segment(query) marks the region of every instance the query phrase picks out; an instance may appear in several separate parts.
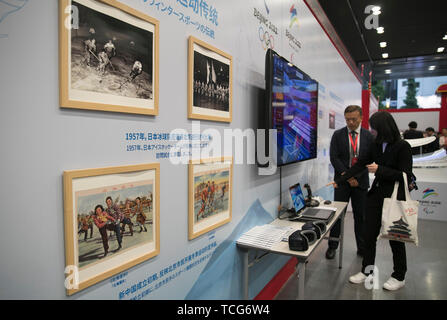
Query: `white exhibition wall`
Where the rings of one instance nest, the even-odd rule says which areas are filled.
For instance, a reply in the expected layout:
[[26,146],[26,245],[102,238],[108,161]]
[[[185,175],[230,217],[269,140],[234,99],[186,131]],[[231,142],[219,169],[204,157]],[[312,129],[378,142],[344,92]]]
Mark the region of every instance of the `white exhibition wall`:
[[[129,151],[125,133],[168,133],[177,128],[191,132],[192,121],[187,119],[187,38],[192,35],[232,55],[233,59],[233,121],[229,124],[201,120],[201,130],[216,129],[223,135],[224,129],[239,129],[256,128],[258,111],[263,103],[264,84],[265,39],[269,39],[275,50],[319,82],[318,159],[283,167],[282,191],[297,182],[309,183],[317,194],[330,199],[334,191],[324,187],[334,175],[329,159],[329,142],[334,129],[329,129],[329,114],[335,114],[335,129],[344,126],[343,109],[350,104],[361,104],[361,86],[306,5],[302,0],[206,0],[208,6],[217,9],[217,25],[178,0],[121,0],[126,4],[160,21],[159,116],[149,116],[80,110],[60,109],[59,104],[58,54],[58,1],[28,0],[20,10],[7,11],[0,2],[1,137],[2,156],[0,172],[1,182],[2,223],[0,228],[0,299],[20,298],[65,299],[64,276],[65,260],[62,174],[67,170],[160,162],[160,255],[128,270],[117,277],[96,284],[70,297],[78,299],[240,299],[241,264],[234,242],[241,233],[258,224],[267,223],[276,217],[280,185],[279,172],[269,176],[259,176],[256,165],[238,164],[234,166],[232,222],[193,240],[188,241],[188,166],[174,165],[167,159],[157,159],[155,151]],[[254,298],[286,262],[288,258],[272,256],[254,267],[250,282],[250,298]],[[180,268],[178,263],[186,258],[193,262],[188,268]],[[142,282],[148,279],[157,279],[150,284],[142,288]],[[297,13],[297,20],[292,19],[292,5]]]
[[408,124],[412,121],[416,121],[418,125],[417,130],[425,131],[425,129],[429,127],[433,127],[436,131],[440,130],[439,125],[439,121],[440,111],[420,111],[416,112],[393,112],[392,114],[400,131],[404,131],[408,129]]

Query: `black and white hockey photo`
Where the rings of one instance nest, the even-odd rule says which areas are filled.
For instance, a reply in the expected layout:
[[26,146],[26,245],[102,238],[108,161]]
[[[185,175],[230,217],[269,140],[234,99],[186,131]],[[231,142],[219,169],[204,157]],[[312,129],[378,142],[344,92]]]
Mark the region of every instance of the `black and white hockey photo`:
[[148,100],[153,100],[153,32],[140,28],[134,25],[111,16],[98,10],[99,6],[94,9],[88,6],[89,1],[81,0],[71,2],[77,8],[79,16],[78,29],[72,28],[71,33],[71,73],[71,89],[81,91],[85,94],[94,93],[105,94],[127,98],[134,98]]
[[210,109],[220,111],[229,112],[230,101],[230,90],[229,86],[230,80],[230,66],[220,61],[194,50],[194,73],[193,86],[194,90],[193,101],[193,106],[196,107]]

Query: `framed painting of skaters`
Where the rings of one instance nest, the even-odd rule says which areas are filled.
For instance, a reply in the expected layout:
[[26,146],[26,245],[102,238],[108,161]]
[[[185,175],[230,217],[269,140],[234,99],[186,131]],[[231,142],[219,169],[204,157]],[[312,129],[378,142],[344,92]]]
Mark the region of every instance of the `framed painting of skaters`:
[[154,19],[115,0],[59,0],[60,56],[60,105],[64,108],[73,108],[152,115],[158,115],[158,60],[159,22]]
[[233,170],[232,158],[213,158],[211,159],[203,159],[199,161],[191,161],[189,167],[189,238],[190,240],[219,227],[231,221],[232,215],[232,168]]
[[209,120],[228,122],[232,122],[232,57],[228,54],[190,35],[189,42],[188,65],[188,117],[192,119]]
[[160,250],[159,219],[159,163],[69,171],[64,171],[64,216],[65,232],[66,266],[76,269],[75,283],[71,282],[67,289],[67,294],[70,295],[153,257],[159,254]]

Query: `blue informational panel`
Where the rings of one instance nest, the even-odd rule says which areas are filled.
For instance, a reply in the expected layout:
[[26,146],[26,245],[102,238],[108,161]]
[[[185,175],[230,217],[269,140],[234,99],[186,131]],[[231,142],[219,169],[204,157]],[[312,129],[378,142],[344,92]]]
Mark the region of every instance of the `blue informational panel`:
[[[234,154],[232,221],[193,240],[188,240],[188,165],[174,164],[172,159],[187,156],[182,150],[170,151],[181,141],[185,149],[206,150],[229,130],[256,129],[258,112],[263,102],[265,53],[268,48],[272,48],[319,82],[318,139],[317,159],[283,167],[282,191],[296,183],[309,183],[316,194],[331,198],[332,190],[324,187],[333,177],[329,156],[329,142],[335,129],[343,126],[343,109],[350,104],[361,104],[361,86],[303,1],[299,0],[208,0],[204,1],[168,0],[120,0],[125,4],[159,21],[159,115],[149,116],[60,108],[58,67],[59,51],[58,1],[18,0],[0,0],[0,83],[1,93],[0,128],[2,157],[0,166],[2,215],[0,227],[0,299],[66,299],[64,268],[65,262],[63,183],[63,171],[156,162],[160,162],[160,255],[77,293],[68,299],[240,299],[241,259],[234,243],[238,236],[252,227],[273,221],[281,195],[286,200],[287,193],[280,195],[279,172],[269,175],[259,175],[257,165],[248,163],[246,155]],[[187,97],[188,39],[191,35],[231,55],[233,59],[233,111],[231,124],[201,120],[198,136],[197,123],[187,119]],[[283,266],[288,259],[274,256],[257,264],[250,282],[250,298],[255,297]]]

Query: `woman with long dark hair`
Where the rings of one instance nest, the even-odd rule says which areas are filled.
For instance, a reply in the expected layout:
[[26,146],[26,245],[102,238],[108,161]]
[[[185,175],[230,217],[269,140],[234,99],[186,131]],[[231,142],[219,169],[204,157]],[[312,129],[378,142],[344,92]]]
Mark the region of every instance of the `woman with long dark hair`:
[[[341,183],[351,178],[367,167],[369,172],[374,174],[375,178],[368,193],[365,216],[364,231],[365,248],[363,257],[362,270],[348,279],[352,283],[362,283],[366,280],[368,273],[374,269],[376,250],[376,241],[381,229],[383,200],[392,196],[395,182],[399,180],[398,200],[405,200],[402,172],[406,173],[409,179],[412,175],[412,152],[409,143],[402,139],[397,126],[391,114],[387,112],[377,112],[371,116],[369,121],[375,140],[371,145],[369,152],[364,156],[342,176],[331,183],[336,188]],[[394,271],[383,287],[388,290],[396,290],[404,286],[407,267],[405,244],[402,242],[389,240],[393,255]]]

